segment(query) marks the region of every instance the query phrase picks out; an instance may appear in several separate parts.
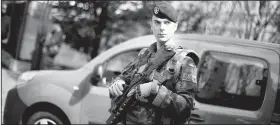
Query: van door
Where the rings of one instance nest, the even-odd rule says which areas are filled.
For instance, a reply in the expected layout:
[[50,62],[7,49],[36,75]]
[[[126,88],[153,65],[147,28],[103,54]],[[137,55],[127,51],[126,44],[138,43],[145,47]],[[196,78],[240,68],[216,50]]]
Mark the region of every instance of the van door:
[[274,108],[273,115],[271,121],[271,125],[279,125],[280,123],[280,87],[278,84],[278,90],[277,88],[278,92],[277,90],[277,95]]
[[251,124],[255,123],[262,124],[269,124],[271,120],[275,100],[279,74],[279,56],[275,51],[253,47],[246,47],[235,45],[228,45],[208,43],[201,42],[196,50],[201,58],[201,61],[198,70],[198,81],[199,91],[195,96],[195,109],[192,113],[191,118],[189,122],[195,124]]
[[134,49],[126,51],[123,51],[119,53],[114,53],[114,55],[105,61],[106,65],[104,65],[104,71],[100,80],[100,78],[94,79],[95,83],[88,83],[87,88],[90,88],[89,92],[86,95],[83,99],[81,109],[81,121],[85,121],[87,125],[88,124],[106,124],[106,120],[109,118],[110,114],[108,110],[109,110],[111,104],[111,100],[109,97],[109,91],[108,89],[113,79],[114,78],[119,75],[124,68],[126,66],[136,58],[140,50],[140,48],[138,49]]

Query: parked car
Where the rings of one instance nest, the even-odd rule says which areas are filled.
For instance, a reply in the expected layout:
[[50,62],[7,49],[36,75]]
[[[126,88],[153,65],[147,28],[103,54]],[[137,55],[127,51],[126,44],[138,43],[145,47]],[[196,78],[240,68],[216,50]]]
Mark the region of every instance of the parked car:
[[[200,57],[200,61],[197,73],[198,85],[199,90],[195,96],[195,109],[192,113],[189,123],[198,124],[208,123],[213,124],[279,124],[280,118],[280,81],[279,77],[280,73],[280,46],[276,44],[224,37],[188,34],[179,34],[174,36],[177,44],[185,48],[195,50]],[[8,93],[4,111],[4,124],[10,124],[25,123],[32,124],[47,123],[58,124],[62,123],[67,124],[104,124],[110,114],[108,110],[110,106],[108,87],[112,79],[119,74],[124,67],[136,57],[139,50],[152,44],[155,40],[152,35],[148,35],[129,40],[114,47],[102,53],[81,68],[76,70],[58,71],[53,70],[45,71],[29,71],[22,74],[17,81],[17,86],[10,90]]]

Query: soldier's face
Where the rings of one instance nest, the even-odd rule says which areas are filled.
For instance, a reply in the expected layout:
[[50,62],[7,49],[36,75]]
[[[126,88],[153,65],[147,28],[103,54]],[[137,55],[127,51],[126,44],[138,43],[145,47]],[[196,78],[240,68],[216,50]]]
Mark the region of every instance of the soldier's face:
[[157,17],[153,15],[151,24],[151,28],[154,35],[158,42],[163,42],[163,43],[167,42],[170,38],[172,38],[174,34],[177,29],[177,23],[172,22],[167,19],[162,19]]

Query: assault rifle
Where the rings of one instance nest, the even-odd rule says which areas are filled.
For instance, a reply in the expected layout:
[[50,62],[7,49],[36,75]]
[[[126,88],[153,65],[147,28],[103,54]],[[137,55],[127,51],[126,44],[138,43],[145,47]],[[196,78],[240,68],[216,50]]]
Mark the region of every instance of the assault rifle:
[[109,110],[109,111],[111,114],[109,118],[107,119],[106,123],[108,124],[115,125],[121,121],[125,116],[127,109],[128,106],[127,105],[135,104],[136,100],[135,96],[129,96],[128,98],[127,93],[128,95],[129,91],[133,89],[140,84],[146,83],[145,82],[145,81],[150,75],[153,71],[164,64],[175,55],[175,51],[172,50],[174,49],[167,49],[164,44],[155,54],[155,57],[149,61],[142,73],[135,74],[132,79],[130,84],[124,88],[123,94],[116,99]]

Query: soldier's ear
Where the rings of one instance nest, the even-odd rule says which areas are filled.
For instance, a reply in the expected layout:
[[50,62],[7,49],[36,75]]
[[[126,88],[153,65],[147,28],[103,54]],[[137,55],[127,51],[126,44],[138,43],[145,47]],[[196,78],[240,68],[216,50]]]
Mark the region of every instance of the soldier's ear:
[[149,21],[150,27],[151,31],[152,29],[152,20]]
[[175,25],[175,32],[177,30],[178,26],[178,22],[177,22],[173,25]]

